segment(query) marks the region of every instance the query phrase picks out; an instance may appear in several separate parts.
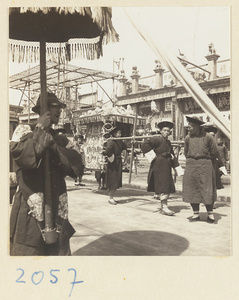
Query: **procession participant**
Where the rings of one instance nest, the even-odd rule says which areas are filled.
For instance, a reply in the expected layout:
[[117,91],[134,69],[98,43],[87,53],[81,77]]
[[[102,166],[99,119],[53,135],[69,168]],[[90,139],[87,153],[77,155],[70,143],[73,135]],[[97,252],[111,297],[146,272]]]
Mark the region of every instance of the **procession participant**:
[[[106,190],[106,177],[107,161],[107,157],[105,156],[104,155],[102,161],[101,165],[101,169],[95,171],[95,177],[98,183],[98,190]],[[103,149],[104,151],[107,143],[108,142],[104,142],[103,145]]]
[[183,181],[183,201],[190,203],[193,211],[193,216],[189,218],[189,222],[195,222],[200,220],[199,211],[199,206],[202,202],[206,207],[208,215],[207,220],[208,223],[215,223],[213,211],[213,205],[217,198],[215,173],[212,161],[214,159],[218,159],[219,167],[222,166],[215,140],[212,135],[206,132],[201,125],[205,124],[197,116],[191,117],[186,116],[188,123],[189,134],[185,138],[184,152],[186,159],[186,166]]
[[227,166],[227,164],[229,161],[229,155],[228,150],[226,146],[223,142],[221,138],[219,138],[221,137],[217,138],[217,145],[220,157],[222,161],[224,166]]
[[141,147],[142,151],[151,163],[148,175],[148,183],[147,192],[154,192],[159,195],[159,199],[161,202],[161,213],[166,215],[171,216],[176,213],[168,208],[168,199],[170,194],[175,192],[175,187],[174,182],[172,176],[172,167],[178,171],[178,175],[182,175],[182,169],[179,165],[178,161],[174,154],[173,148],[168,138],[174,125],[172,122],[167,121],[163,121],[158,123],[161,135],[151,137],[145,140]]
[[[75,178],[74,166],[71,161],[75,151],[68,149],[68,139],[51,128],[51,124],[57,124],[59,120],[62,108],[65,108],[65,104],[61,103],[53,93],[47,93],[48,111],[38,118],[37,123],[33,124],[21,124],[15,129],[11,143],[11,151],[14,161],[14,169],[16,173],[18,186],[15,196],[10,219],[10,254],[20,256],[55,255],[71,255],[69,243],[69,240],[75,231],[69,222],[68,217],[68,202],[64,177],[68,175]],[[57,243],[49,244],[44,241],[44,185],[45,181],[44,174],[44,166],[43,162],[46,149],[49,154],[49,158],[52,210],[53,227],[57,229],[58,235]],[[40,115],[40,96],[32,110]]]
[[[114,140],[108,139],[106,147],[104,151],[103,150],[103,155],[107,155],[108,159],[106,171],[106,187],[109,191],[109,198],[108,203],[114,205],[118,204],[117,203],[117,202],[114,198],[115,193],[118,188],[122,187],[122,160],[121,155],[122,151],[128,152],[127,151],[127,144],[120,140]],[[110,136],[118,138],[121,137],[121,130],[116,127],[114,127],[104,135],[105,138],[109,138]],[[125,157],[127,158],[127,153],[125,153]]]
[[75,186],[85,186],[85,184],[81,182],[84,174],[85,166],[85,157],[83,147],[84,149],[84,144],[83,146],[84,141],[84,137],[83,135],[79,135],[74,137],[74,140],[72,149],[76,151],[77,153],[78,158],[76,159],[76,163],[78,167],[79,172],[77,172],[77,176],[75,179]]
[[106,175],[106,165],[104,165],[102,170],[96,170],[95,173],[95,177],[98,184],[98,190],[104,190],[108,189],[106,187],[105,179]]
[[84,174],[85,164],[84,166],[83,152],[81,149],[81,148],[77,142],[77,140],[73,139],[73,141],[67,138],[66,130],[61,128],[57,128],[55,131],[60,135],[61,135],[61,140],[64,140],[64,138],[67,145],[67,148],[73,150],[71,153],[70,157],[68,158],[73,170],[75,174],[74,178],[76,187],[77,186],[84,186],[86,185],[82,183],[82,178]]
[[[221,177],[223,173],[223,172],[219,170],[219,168],[218,159],[214,158],[212,158],[212,161],[215,172],[216,180],[216,187],[217,189],[221,189],[224,188],[224,187],[221,181]],[[204,128],[205,132],[207,132],[213,136],[215,139],[215,134],[216,134],[218,130],[217,127],[210,123],[206,123],[201,126]],[[219,154],[220,156],[220,151]],[[219,151],[219,148],[218,149]],[[222,161],[221,162],[222,164]]]

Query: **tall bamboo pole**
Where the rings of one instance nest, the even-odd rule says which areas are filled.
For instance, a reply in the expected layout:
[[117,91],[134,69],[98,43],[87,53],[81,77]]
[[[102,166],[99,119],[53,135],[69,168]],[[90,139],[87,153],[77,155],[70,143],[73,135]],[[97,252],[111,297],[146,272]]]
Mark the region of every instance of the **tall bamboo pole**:
[[[44,209],[45,227],[44,231],[45,241],[48,245],[49,244],[55,243],[57,238],[55,230],[53,228],[52,205],[51,181],[51,173],[49,161],[49,151],[46,152],[43,158],[44,168]],[[46,42],[43,38],[40,41],[40,70],[41,92],[41,97],[40,114],[42,115],[48,110],[47,99],[46,76]]]

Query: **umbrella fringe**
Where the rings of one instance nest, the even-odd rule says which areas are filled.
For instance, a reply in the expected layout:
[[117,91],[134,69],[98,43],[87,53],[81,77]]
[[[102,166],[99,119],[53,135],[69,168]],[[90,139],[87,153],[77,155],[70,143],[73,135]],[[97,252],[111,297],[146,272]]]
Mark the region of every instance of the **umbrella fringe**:
[[[49,60],[56,62],[59,60],[59,56],[63,61],[70,61],[74,59],[81,58],[91,60],[98,59],[102,54],[102,43],[106,35],[102,34],[102,36],[95,38],[93,43],[90,39],[73,39],[68,41],[63,47],[61,43],[46,43],[46,55]],[[9,39],[9,55],[10,59],[14,62],[23,63],[35,63],[39,61],[40,55],[40,48],[38,42],[32,42],[16,40]]]

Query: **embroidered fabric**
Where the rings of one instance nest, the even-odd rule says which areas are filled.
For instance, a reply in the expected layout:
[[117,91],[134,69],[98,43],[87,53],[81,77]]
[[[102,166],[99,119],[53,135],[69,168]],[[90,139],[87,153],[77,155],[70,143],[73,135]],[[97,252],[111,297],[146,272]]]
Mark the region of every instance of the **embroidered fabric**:
[[20,139],[25,135],[31,132],[32,132],[31,127],[29,125],[25,124],[19,124],[15,130],[12,137],[11,141],[14,142],[20,142]]
[[68,198],[66,193],[62,193],[64,194],[60,195],[59,199],[58,214],[62,219],[68,219]]
[[17,184],[16,173],[15,172],[11,172],[9,173],[10,187],[16,186]]
[[28,206],[29,204],[30,209],[29,214],[30,214],[36,219],[39,221],[43,221],[43,204],[44,198],[43,193],[42,193],[38,192],[40,193],[35,193],[30,196],[27,201]]

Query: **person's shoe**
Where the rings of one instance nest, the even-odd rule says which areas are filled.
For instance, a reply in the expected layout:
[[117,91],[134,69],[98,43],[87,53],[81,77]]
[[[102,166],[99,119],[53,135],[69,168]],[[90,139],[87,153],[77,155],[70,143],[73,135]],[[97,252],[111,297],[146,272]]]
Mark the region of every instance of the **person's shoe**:
[[208,216],[206,222],[212,224],[216,224],[216,220],[209,217]]
[[86,185],[82,183],[80,183],[77,185],[84,186]]
[[105,187],[101,187],[98,189],[103,190],[107,190],[107,188]]
[[75,185],[75,186],[79,186],[81,184],[76,182]]
[[162,214],[166,215],[171,216],[175,214],[175,212],[167,208],[162,208],[161,211]]
[[113,199],[109,199],[108,202],[109,204],[116,205],[118,203]]
[[194,217],[189,218],[189,222],[195,222],[200,221],[200,217],[198,216],[199,217],[196,217],[192,218]]

